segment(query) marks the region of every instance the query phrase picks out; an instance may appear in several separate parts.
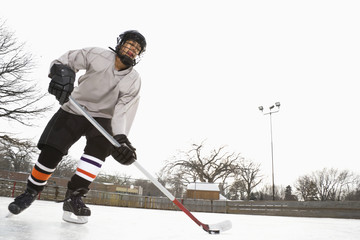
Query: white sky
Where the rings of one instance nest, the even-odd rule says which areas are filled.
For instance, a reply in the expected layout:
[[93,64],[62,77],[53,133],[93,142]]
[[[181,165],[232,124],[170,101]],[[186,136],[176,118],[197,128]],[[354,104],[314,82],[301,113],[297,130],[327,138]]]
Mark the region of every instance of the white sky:
[[[46,76],[50,62],[68,50],[94,46],[106,48],[115,45],[118,34],[129,29],[136,29],[145,35],[148,43],[147,53],[137,67],[142,77],[142,100],[129,138],[137,149],[139,160],[145,168],[153,174],[159,171],[166,160],[176,154],[178,149],[188,149],[191,143],[199,143],[206,139],[206,144],[211,148],[227,145],[227,150],[241,153],[246,158],[260,164],[267,183],[271,183],[271,163],[269,118],[261,114],[257,107],[263,105],[266,109],[277,101],[281,102],[280,112],[273,115],[275,184],[292,185],[299,176],[325,167],[352,170],[360,174],[360,154],[359,149],[360,123],[358,86],[360,57],[360,1],[321,1],[317,0],[287,1],[229,1],[194,0],[170,1],[161,0],[145,1],[104,1],[94,3],[87,1],[19,1],[15,0],[2,3],[0,14],[9,29],[15,32],[18,40],[26,42],[28,51],[33,53],[38,65],[33,77],[41,83],[39,91],[46,92],[49,80]],[[46,101],[55,103],[54,110],[38,123],[40,128],[28,128],[21,133],[37,140],[48,120],[58,107],[54,98],[50,96]],[[112,158],[108,158],[104,171],[126,172],[134,177],[143,176],[136,168],[118,166]],[[70,154],[79,158],[84,143],[80,142],[71,149]]]

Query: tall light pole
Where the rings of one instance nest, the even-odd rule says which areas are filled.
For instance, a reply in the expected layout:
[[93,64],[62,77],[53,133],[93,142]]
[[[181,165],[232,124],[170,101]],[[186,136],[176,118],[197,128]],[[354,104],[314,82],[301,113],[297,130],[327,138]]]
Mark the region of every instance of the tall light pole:
[[270,117],[270,126],[271,144],[271,152],[272,170],[272,193],[273,191],[272,197],[274,201],[275,199],[275,191],[274,174],[274,166],[273,149],[273,139],[272,122],[272,114],[275,113],[279,112],[280,106],[280,102],[276,102],[275,104],[269,107],[269,111],[267,112],[262,112],[264,111],[263,105],[258,107],[261,112],[265,115],[269,115]]

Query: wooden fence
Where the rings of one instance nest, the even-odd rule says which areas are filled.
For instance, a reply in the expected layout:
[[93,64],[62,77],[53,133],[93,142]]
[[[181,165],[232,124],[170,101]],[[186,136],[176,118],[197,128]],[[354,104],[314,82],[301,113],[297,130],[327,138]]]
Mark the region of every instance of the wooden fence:
[[[207,212],[220,213],[241,214],[258,215],[281,216],[308,217],[348,218],[360,219],[360,201],[310,201],[306,202],[292,201],[235,201],[213,200],[187,199],[178,199],[183,203],[185,207],[194,212]],[[156,209],[167,210],[179,210],[170,200],[165,197],[160,197],[133,195],[129,195],[120,193],[91,190],[88,194],[84,201],[88,204],[125,207]],[[0,196],[12,197],[17,196],[23,192],[27,184],[22,181],[15,181],[4,179],[0,179]],[[47,186],[40,195],[38,199],[47,200],[60,200],[64,197],[66,188],[57,186]]]

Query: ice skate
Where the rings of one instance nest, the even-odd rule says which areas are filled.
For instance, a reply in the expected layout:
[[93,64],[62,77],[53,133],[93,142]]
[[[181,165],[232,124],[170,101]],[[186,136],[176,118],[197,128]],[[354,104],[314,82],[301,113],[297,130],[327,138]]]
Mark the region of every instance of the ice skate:
[[27,188],[24,193],[15,198],[14,202],[10,203],[8,207],[8,209],[12,214],[16,215],[20,213],[31,205],[34,201],[38,195],[38,192],[33,189],[29,188]]
[[91,213],[90,209],[86,206],[82,200],[82,197],[86,197],[85,196],[89,189],[81,188],[74,191],[69,189],[67,190],[63,206],[64,213],[63,214],[63,220],[67,222],[82,224],[86,223],[88,222],[88,218],[91,214]]

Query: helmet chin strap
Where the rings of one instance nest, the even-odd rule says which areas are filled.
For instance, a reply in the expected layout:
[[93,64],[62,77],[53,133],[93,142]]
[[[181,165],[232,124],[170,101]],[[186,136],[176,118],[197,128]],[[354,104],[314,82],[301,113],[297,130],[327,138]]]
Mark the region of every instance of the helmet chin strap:
[[129,57],[125,55],[121,55],[119,52],[114,49],[110,47],[109,48],[109,49],[116,53],[116,54],[124,65],[129,66],[127,67],[133,66],[135,65],[135,61]]

